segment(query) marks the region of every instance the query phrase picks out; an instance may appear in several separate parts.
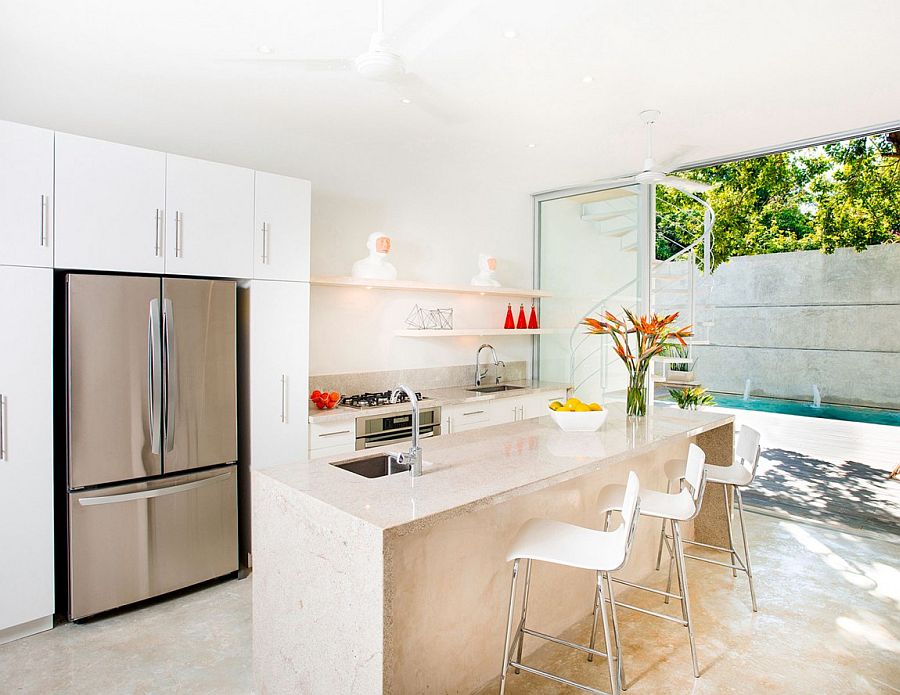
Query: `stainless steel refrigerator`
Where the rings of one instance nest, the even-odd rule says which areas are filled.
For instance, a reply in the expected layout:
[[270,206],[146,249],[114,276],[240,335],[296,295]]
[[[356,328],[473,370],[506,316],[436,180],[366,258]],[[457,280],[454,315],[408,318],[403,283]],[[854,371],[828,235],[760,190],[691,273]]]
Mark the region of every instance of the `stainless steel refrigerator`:
[[74,620],[230,573],[238,568],[237,502],[236,287],[233,281],[153,277],[71,274],[67,275],[67,469],[69,617]]

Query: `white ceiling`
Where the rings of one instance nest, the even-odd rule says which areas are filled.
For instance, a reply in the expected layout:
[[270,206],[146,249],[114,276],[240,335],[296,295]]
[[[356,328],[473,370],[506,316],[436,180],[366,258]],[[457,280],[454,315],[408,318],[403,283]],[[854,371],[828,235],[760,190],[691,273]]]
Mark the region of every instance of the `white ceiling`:
[[[387,28],[412,69],[428,87],[429,110],[419,96],[409,105],[401,103],[402,92],[348,73],[308,72],[293,64],[240,62],[233,59],[263,57],[256,48],[271,46],[273,57],[353,57],[365,49],[374,24],[374,0],[152,0],[0,0],[0,118],[311,178],[319,190],[380,192],[400,178],[410,180],[422,173],[508,182],[510,190],[531,192],[633,171],[643,158],[643,130],[636,113],[651,106],[664,112],[657,131],[658,159],[686,162],[900,119],[900,51],[891,31],[900,24],[900,3],[895,0],[694,0],[569,1],[499,0],[386,0]],[[518,32],[515,39],[503,38],[509,28]]]

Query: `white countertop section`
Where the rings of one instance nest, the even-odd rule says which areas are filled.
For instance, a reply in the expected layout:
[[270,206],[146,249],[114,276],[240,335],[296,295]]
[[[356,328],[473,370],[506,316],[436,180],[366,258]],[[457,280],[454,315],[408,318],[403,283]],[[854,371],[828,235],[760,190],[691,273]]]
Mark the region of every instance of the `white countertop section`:
[[714,412],[690,412],[672,408],[655,408],[644,418],[626,419],[623,404],[612,404],[606,424],[596,433],[564,433],[547,416],[422,440],[424,474],[416,479],[404,472],[371,480],[329,464],[382,452],[402,450],[404,446],[385,447],[269,468],[258,472],[276,480],[300,494],[331,506],[378,528],[395,529],[447,514],[458,514],[472,508],[496,504],[512,497],[536,491],[597,470],[610,463],[651,451],[661,444],[693,436],[733,422],[733,416]]
[[[420,393],[427,399],[420,402],[422,408],[454,405],[463,403],[533,395],[540,392],[564,391],[569,387],[563,383],[523,380],[515,381],[503,382],[503,384],[523,387],[495,393],[481,394],[469,391],[474,385],[424,390]],[[319,410],[311,406],[309,414],[309,423],[314,424],[336,424],[342,421],[354,421],[357,417],[408,411],[409,404],[401,404],[364,408],[354,408],[347,406],[339,406],[331,410]]]

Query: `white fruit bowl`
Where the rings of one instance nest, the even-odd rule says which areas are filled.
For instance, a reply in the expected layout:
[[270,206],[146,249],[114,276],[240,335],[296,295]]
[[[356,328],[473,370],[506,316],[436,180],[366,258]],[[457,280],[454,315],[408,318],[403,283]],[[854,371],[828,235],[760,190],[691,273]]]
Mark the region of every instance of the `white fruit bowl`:
[[600,411],[578,412],[556,411],[549,409],[550,416],[559,428],[566,432],[593,432],[599,429],[603,425],[607,418],[608,413],[606,409]]

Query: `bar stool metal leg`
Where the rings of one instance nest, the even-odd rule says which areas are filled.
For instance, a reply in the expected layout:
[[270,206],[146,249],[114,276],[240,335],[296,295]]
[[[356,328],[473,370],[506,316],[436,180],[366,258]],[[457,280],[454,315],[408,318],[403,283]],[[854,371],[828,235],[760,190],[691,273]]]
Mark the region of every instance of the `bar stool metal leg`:
[[751,594],[752,608],[754,612],[758,612],[758,608],[752,569],[748,542],[745,524],[744,510],[740,488],[736,486],[735,490],[738,502],[738,506],[742,536],[744,552],[744,556]]
[[[617,668],[618,686],[620,690],[626,690],[624,671],[619,629],[617,617],[617,612],[612,578],[610,577],[609,573],[605,573],[607,586],[608,588],[613,629],[613,637],[615,644],[615,649],[617,664]],[[610,656],[612,652],[609,644],[607,647],[607,652]]]
[[[669,561],[667,581],[666,590],[666,594],[671,593],[672,575],[672,570],[675,563],[675,552],[674,547],[669,547]],[[670,525],[672,526],[672,530],[673,546],[674,544],[674,522],[670,520]],[[664,604],[669,604],[670,599],[668,595],[664,599]],[[662,527],[665,528],[665,521]]]
[[620,695],[620,691],[616,668],[613,663],[611,643],[606,605],[606,598],[603,586],[603,580],[602,573],[598,573],[597,580],[601,616],[603,623],[603,629],[606,648],[606,657],[612,693],[612,695]]
[[508,673],[508,668],[510,660],[510,643],[511,637],[517,578],[519,566],[519,560],[515,559],[513,567],[510,594],[508,617],[504,647],[503,652],[503,665],[501,673],[500,695],[504,695]]
[[[519,629],[518,634],[517,657],[516,661],[521,663],[522,659],[522,655],[524,638],[524,631],[526,619],[531,577],[532,565],[532,559],[527,559],[526,564],[522,609]],[[516,674],[520,673],[520,669],[516,668],[514,670]]]
[[685,566],[682,539],[679,521],[673,521],[673,531],[676,560],[679,578],[680,590],[683,612],[688,631],[692,657],[694,675],[699,678],[699,669],[690,608],[688,585]]
[[[598,623],[599,609],[602,599],[599,589],[595,586],[594,593],[594,603],[592,629],[589,646],[591,650],[596,648],[596,636]],[[597,578],[597,586],[599,587],[601,580],[601,574],[598,570],[596,574]],[[587,660],[592,663],[593,660],[593,654],[588,653]],[[610,653],[609,644],[606,645],[606,650],[608,654]],[[607,658],[612,658],[608,656]]]
[[732,512],[733,498],[729,497],[729,485],[722,485],[724,496],[726,519],[729,541],[730,555],[733,577],[737,578],[736,557],[733,531]]
[[[665,534],[666,520],[662,519],[659,544],[656,566],[657,572],[660,568],[664,541],[665,541]],[[671,494],[671,481],[668,481],[666,490],[667,494]]]

